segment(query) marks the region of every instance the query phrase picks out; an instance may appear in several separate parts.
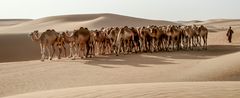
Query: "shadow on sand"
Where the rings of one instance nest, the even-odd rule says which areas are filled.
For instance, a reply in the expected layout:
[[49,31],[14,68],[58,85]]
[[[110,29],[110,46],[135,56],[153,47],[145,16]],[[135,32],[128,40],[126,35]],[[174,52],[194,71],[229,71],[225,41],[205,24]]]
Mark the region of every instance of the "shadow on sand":
[[[159,65],[178,64],[176,63],[175,63],[171,60],[178,59],[208,59],[232,53],[237,52],[240,50],[240,46],[234,45],[210,45],[208,48],[208,50],[198,50],[184,51],[168,52],[148,53],[142,53],[126,55],[122,55],[118,56],[113,55],[101,56],[92,58],[84,59],[88,61],[85,62],[85,64],[102,67],[105,68],[116,68],[118,67],[113,65],[126,65],[136,67],[152,67],[148,65]],[[105,66],[107,65],[112,65],[110,66]]]

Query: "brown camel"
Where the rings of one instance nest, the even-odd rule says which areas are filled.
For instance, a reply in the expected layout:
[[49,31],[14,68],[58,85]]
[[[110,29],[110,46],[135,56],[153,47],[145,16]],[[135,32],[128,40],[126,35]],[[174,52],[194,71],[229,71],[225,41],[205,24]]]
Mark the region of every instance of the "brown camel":
[[200,37],[200,43],[201,45],[201,37],[202,38],[204,43],[202,43],[204,44],[200,46],[202,46],[202,50],[203,49],[207,50],[207,43],[208,33],[208,29],[202,25],[198,28],[198,33]]
[[90,35],[90,31],[86,28],[80,27],[79,29],[74,31],[72,36],[74,39],[76,50],[78,52],[74,53],[76,54],[74,57],[75,60],[76,56],[77,55],[82,58],[86,58],[89,54],[89,50],[90,46],[89,48]]
[[[31,33],[30,32],[30,36],[32,40],[40,43],[41,55],[42,55],[41,60],[42,61],[44,61],[46,52],[47,49],[49,61],[50,59],[51,61],[55,52],[55,49],[54,44],[55,44],[58,37],[58,35],[56,31],[55,30],[51,30],[49,29],[47,30],[40,35],[38,32],[39,31],[35,31]],[[54,49],[53,50],[53,53],[51,53],[50,48]]]
[[78,30],[74,30],[72,34],[71,35],[67,33],[63,33],[63,36],[69,44],[70,48],[70,56],[68,57],[73,57],[73,59],[76,59],[77,55],[78,56],[82,58],[84,58],[88,56],[90,47],[89,42],[90,44],[90,31],[86,28],[80,27]]
[[58,37],[56,41],[56,44],[58,48],[59,52],[58,57],[58,59],[62,59],[61,58],[62,49],[63,49],[64,55],[65,58],[66,56],[66,51],[65,42],[66,42],[62,34],[58,33]]
[[107,50],[110,50],[107,48],[111,47],[109,46],[109,42],[107,38],[107,37],[106,33],[107,35],[107,30],[104,28],[100,29],[102,30],[97,30],[93,31],[93,39],[95,43],[94,45],[95,45],[96,50],[95,50],[97,54],[101,54],[102,55],[108,52]]
[[193,27],[191,26],[186,26],[184,27],[183,36],[183,41],[187,42],[185,43],[187,44],[183,46],[188,49],[193,49],[194,43],[194,39],[197,35],[197,34]]
[[130,30],[131,30],[133,34],[132,43],[131,47],[130,47],[133,53],[133,48],[135,53],[136,53],[140,51],[140,42],[139,33],[137,29],[133,27],[131,27]]
[[159,51],[160,49],[160,45],[161,47],[162,43],[161,37],[163,36],[164,32],[162,29],[156,26],[150,26],[151,31],[149,35],[150,35],[152,39],[151,43],[152,45],[153,51]]
[[178,50],[180,47],[181,32],[181,29],[180,31],[179,27],[172,25],[171,25],[167,27],[166,35],[168,36],[168,49],[170,49],[170,44],[172,44],[172,50],[174,51],[175,50],[175,46],[176,46]]

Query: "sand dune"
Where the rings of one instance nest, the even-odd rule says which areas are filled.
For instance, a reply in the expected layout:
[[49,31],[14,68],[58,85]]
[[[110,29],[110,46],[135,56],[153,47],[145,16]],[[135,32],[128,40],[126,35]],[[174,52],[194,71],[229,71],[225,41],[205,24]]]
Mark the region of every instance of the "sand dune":
[[155,83],[133,84],[125,84],[115,85],[97,86],[83,87],[77,88],[73,88],[57,90],[44,91],[26,94],[19,95],[15,96],[5,97],[3,98],[97,98],[150,98],[238,98],[240,95],[240,87],[239,89],[240,83],[238,82],[183,82],[181,83],[174,82],[170,83]]
[[58,31],[60,31],[73,30],[78,28],[81,26],[87,27],[91,29],[100,29],[101,27],[105,27],[124,26],[132,26],[136,27],[139,26],[158,25],[163,25],[176,24],[176,23],[168,21],[160,20],[150,20],[137,18],[126,16],[119,15],[113,14],[82,14],[77,15],[69,15],[55,16],[42,18],[31,21],[16,25],[10,26],[0,29],[0,34],[15,33],[26,33],[24,34],[31,32],[35,30],[45,31],[47,29],[54,29]]
[[184,71],[180,78],[188,80],[199,81],[204,81],[208,80],[215,81],[223,81],[230,80],[239,81],[240,79],[240,62],[238,58],[240,56],[240,52],[236,53],[222,56],[216,58],[205,60],[201,62],[195,66]]
[[[94,58],[81,60],[75,60],[65,59],[42,62],[39,61],[40,55],[39,45],[31,41],[27,34],[32,31],[37,29],[43,31],[49,28],[53,28],[58,31],[71,30],[82,26],[86,26],[92,29],[111,26],[122,26],[126,25],[133,26],[140,26],[153,24],[160,25],[177,24],[172,22],[160,20],[149,20],[111,14],[88,14],[84,15],[71,15],[55,16],[17,23],[6,24],[0,27],[0,87],[0,97],[9,98],[82,98],[92,98],[96,97],[105,98],[131,98],[135,97],[150,98],[178,98],[182,97],[187,98],[238,98],[240,93],[240,76],[239,66],[240,62],[238,59],[240,55],[240,21],[236,20],[220,19],[204,21],[191,21],[185,23],[193,24],[197,23],[206,25],[210,29],[208,41],[209,46],[207,51],[186,51],[150,53],[133,54],[129,55],[113,56],[115,55],[99,56]],[[233,38],[233,43],[229,44],[226,40],[226,29],[231,24],[235,32]]]
[[[239,46],[232,46],[210,46],[209,50],[204,52],[200,51],[191,51],[175,52],[171,53],[167,52],[152,54],[141,54],[121,56],[118,57],[114,56],[104,56],[90,59],[82,60],[76,60],[74,61],[66,59],[43,62],[38,61],[29,61],[6,63],[1,63],[0,66],[0,85],[0,96],[8,96],[17,94],[26,93],[45,90],[57,89],[61,89],[75,87],[79,87],[101,85],[117,84],[140,83],[167,82],[173,82],[177,81],[181,82],[188,81],[235,81],[239,80],[239,77],[236,77],[240,74],[239,69],[239,62],[237,58],[240,55],[239,50]],[[221,60],[219,63],[216,61]],[[234,54],[226,55],[230,53]],[[223,65],[228,64],[230,65]]]

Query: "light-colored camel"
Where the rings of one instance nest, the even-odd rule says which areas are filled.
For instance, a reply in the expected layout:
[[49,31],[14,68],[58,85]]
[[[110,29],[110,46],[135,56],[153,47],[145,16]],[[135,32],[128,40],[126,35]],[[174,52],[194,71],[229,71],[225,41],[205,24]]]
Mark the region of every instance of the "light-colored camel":
[[[55,44],[58,37],[58,35],[56,31],[54,30],[49,30],[51,29],[47,30],[41,34],[40,35],[38,31],[33,31],[35,32],[30,33],[30,36],[32,40],[40,43],[41,55],[42,55],[41,57],[41,61],[44,61],[46,52],[47,49],[49,61],[50,59],[51,61],[55,52],[55,49],[54,44]],[[54,49],[53,50],[53,53],[51,53],[51,49],[50,48]]]
[[69,32],[69,31],[65,31],[67,32],[64,32],[61,34],[64,39],[65,43],[67,43],[68,44],[70,49],[69,48],[70,53],[69,51],[69,56],[68,57],[70,58],[74,56],[75,51],[74,50],[75,46],[75,42],[74,37],[71,37],[72,33]]
[[141,46],[141,51],[144,52],[150,51],[150,47],[152,38],[150,34],[151,33],[151,29],[147,27],[142,27],[138,29],[139,33],[139,35]]
[[116,56],[117,54],[117,57],[120,53],[120,49],[121,50],[125,53],[123,54],[126,54],[130,52],[130,48],[134,38],[134,32],[132,32],[132,30],[126,26],[122,28],[121,28],[117,36],[116,44],[117,48]]
[[112,27],[114,28],[110,28],[106,30],[107,32],[107,36],[106,34],[108,41],[109,39],[110,49],[111,53],[115,53],[115,55],[117,51],[115,50],[117,50],[117,46],[116,43],[118,34],[120,30],[120,28],[118,27]]

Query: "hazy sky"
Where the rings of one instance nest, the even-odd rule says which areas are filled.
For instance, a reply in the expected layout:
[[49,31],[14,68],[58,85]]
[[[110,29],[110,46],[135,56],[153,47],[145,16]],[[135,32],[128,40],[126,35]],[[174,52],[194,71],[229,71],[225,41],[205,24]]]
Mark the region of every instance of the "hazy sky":
[[96,13],[112,13],[125,15],[144,18],[151,19],[174,20],[188,20],[199,19],[201,20],[217,18],[240,18],[240,0],[0,0],[0,19],[7,18],[30,18],[34,19],[48,16],[68,14],[73,14]]

